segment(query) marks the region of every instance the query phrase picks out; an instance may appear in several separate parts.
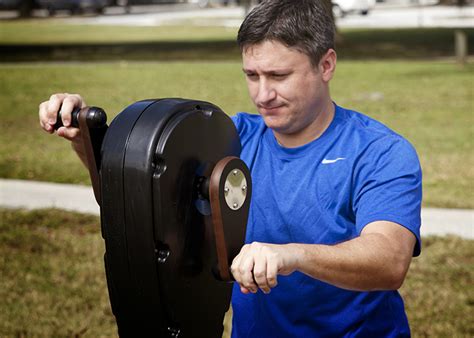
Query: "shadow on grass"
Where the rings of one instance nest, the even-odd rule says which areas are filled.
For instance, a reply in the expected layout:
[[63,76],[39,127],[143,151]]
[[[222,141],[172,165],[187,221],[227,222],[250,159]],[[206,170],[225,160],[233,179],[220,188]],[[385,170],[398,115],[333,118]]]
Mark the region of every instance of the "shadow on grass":
[[[111,43],[92,43],[32,44],[0,44],[0,62],[62,61],[102,61],[125,60],[151,60],[155,61],[182,60],[240,60],[240,53],[235,40],[219,40],[219,41],[133,42]],[[424,59],[454,56],[454,28],[438,28],[436,29],[389,29],[367,30],[345,30],[340,33],[337,43],[338,58],[347,59]],[[469,55],[474,55],[474,29],[462,29],[468,36]]]
[[[389,59],[418,59],[444,57],[453,57],[455,52],[454,37],[456,29],[450,28],[436,28],[434,29],[393,29],[371,30],[358,30],[344,31],[341,33],[338,45],[338,49],[343,58],[355,59],[366,58]],[[469,48],[468,52],[469,56],[474,54],[474,29],[462,29],[467,35]]]
[[0,62],[51,61],[103,61],[126,60],[163,61],[220,60],[236,60],[240,58],[240,53],[235,41],[190,41],[168,42],[136,42],[88,44],[14,45],[0,45]]

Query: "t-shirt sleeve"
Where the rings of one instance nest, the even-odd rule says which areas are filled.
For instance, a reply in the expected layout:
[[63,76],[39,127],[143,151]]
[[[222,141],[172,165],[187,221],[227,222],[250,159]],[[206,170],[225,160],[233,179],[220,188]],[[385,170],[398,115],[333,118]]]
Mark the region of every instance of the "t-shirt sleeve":
[[415,150],[407,141],[400,137],[391,135],[379,140],[370,145],[361,155],[355,168],[353,182],[355,188],[353,192],[352,205],[356,218],[356,226],[359,234],[367,224],[376,221],[389,221],[402,225],[413,233],[417,240],[413,255],[418,256],[421,250],[421,241],[420,232],[421,220],[422,178],[421,167]]
[[231,117],[231,118],[234,124],[238,131],[239,127],[240,118],[239,114],[237,114],[232,116]]
[[259,116],[241,112],[240,112],[235,115],[231,117],[232,121],[233,121],[239,135],[241,142],[242,146],[249,142],[253,141],[255,135],[261,133],[264,126]]
[[239,112],[233,116],[231,116],[231,118],[235,126],[241,140],[241,142],[241,144],[243,140],[242,140],[245,136],[246,130],[245,116],[244,114]]

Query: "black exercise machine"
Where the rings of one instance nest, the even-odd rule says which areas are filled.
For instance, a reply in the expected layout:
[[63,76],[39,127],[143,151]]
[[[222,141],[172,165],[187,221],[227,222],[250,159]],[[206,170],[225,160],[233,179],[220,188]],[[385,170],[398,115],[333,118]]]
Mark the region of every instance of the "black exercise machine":
[[[101,227],[106,249],[104,257],[110,301],[117,323],[120,336],[143,337],[222,337],[223,319],[229,305],[232,289],[230,265],[244,243],[251,192],[251,180],[248,168],[239,158],[241,147],[239,138],[233,122],[219,107],[207,102],[182,99],[156,99],[136,102],[125,109],[107,127],[105,113],[101,108],[87,107],[73,111],[73,125],[80,127],[95,197],[101,208]],[[56,129],[63,125],[59,115]]]

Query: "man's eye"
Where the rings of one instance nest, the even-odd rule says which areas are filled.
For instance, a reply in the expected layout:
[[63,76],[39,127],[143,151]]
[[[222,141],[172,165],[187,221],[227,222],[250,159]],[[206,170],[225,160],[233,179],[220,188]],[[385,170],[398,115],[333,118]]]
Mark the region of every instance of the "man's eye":
[[273,77],[277,79],[283,79],[287,77],[289,75],[287,74],[273,74]]
[[253,73],[246,73],[247,78],[251,79],[255,79],[259,76],[257,74]]

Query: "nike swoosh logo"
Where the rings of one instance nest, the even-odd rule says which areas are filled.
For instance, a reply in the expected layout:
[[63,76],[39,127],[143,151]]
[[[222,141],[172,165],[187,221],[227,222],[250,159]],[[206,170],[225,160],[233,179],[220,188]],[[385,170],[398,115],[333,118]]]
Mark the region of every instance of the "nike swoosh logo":
[[321,163],[324,164],[331,164],[341,160],[345,160],[347,158],[338,158],[334,159],[323,159]]

